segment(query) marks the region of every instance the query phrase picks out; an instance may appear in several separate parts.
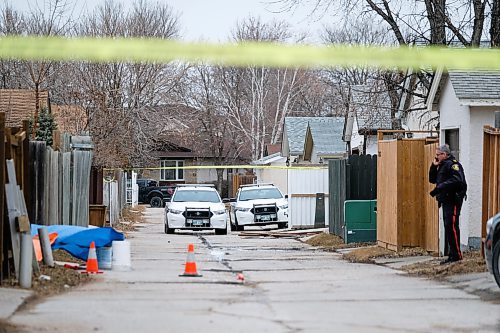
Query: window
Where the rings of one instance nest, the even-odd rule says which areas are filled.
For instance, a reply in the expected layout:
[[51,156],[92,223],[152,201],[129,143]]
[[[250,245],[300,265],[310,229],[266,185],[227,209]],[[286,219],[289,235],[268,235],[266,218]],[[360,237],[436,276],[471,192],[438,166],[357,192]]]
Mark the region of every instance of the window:
[[449,145],[451,152],[452,156],[453,154],[457,160],[460,160],[459,151],[460,151],[459,146],[459,129],[448,129],[444,130],[444,135],[445,143]]
[[[177,169],[184,166],[184,161],[178,160],[161,160],[160,163],[161,170],[161,174],[160,176],[161,180],[167,180],[171,181],[184,180],[184,170],[182,169]],[[164,168],[170,168],[168,169],[162,169]]]

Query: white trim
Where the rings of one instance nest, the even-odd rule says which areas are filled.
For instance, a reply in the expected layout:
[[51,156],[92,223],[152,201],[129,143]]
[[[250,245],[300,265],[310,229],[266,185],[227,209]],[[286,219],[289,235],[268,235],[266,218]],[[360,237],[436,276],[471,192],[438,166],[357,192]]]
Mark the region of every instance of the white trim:
[[500,106],[500,99],[459,99],[459,105],[464,106]]
[[[166,170],[160,169],[160,180],[165,181],[181,181],[185,180],[184,173],[185,175],[184,170],[176,169],[172,169]],[[164,162],[175,162],[175,167],[178,168],[181,162],[183,167],[185,162],[184,160],[177,160],[163,159],[161,160],[160,161],[160,168],[164,167]],[[164,178],[164,174],[168,171],[174,171],[175,173],[175,179],[168,179]],[[182,172],[183,177],[179,179],[179,171],[183,171]]]

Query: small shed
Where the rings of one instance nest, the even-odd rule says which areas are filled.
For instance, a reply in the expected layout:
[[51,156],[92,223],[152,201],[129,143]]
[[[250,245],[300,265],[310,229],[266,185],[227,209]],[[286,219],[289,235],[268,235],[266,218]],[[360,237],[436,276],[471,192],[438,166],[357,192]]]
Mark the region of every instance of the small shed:
[[438,252],[439,246],[438,209],[436,200],[428,194],[434,186],[428,182],[428,170],[437,146],[437,138],[408,139],[404,138],[389,140],[382,140],[383,133],[379,132],[377,172],[377,237],[378,245],[395,251],[400,250],[405,247],[420,247],[432,252]]
[[463,165],[468,185],[467,199],[463,204],[460,217],[461,241],[462,246],[466,247],[479,248],[481,244],[481,232],[483,184],[483,129],[485,125],[494,126],[495,112],[500,110],[500,71],[475,71],[437,70],[427,100],[428,110],[439,110],[440,128],[440,144],[449,144],[453,154]]

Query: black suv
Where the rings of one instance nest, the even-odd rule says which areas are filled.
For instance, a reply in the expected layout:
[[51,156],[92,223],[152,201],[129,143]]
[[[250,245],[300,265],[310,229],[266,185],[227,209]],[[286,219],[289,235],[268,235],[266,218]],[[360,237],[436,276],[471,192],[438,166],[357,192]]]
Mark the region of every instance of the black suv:
[[486,232],[487,230],[487,236],[485,240],[484,247],[484,251],[487,265],[489,272],[493,274],[496,282],[500,288],[500,212],[487,221]]
[[151,179],[137,179],[138,189],[138,199],[139,203],[149,203],[153,207],[163,207],[166,202],[170,199],[175,189],[175,186],[158,186],[158,181]]

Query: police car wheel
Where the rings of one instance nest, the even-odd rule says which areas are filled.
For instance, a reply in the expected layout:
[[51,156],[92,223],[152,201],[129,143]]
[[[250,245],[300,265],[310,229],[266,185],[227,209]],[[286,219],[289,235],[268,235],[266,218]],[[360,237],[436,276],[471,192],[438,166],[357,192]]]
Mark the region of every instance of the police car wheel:
[[492,258],[492,268],[494,277],[497,284],[500,288],[500,240],[497,240],[497,241],[493,249]]

